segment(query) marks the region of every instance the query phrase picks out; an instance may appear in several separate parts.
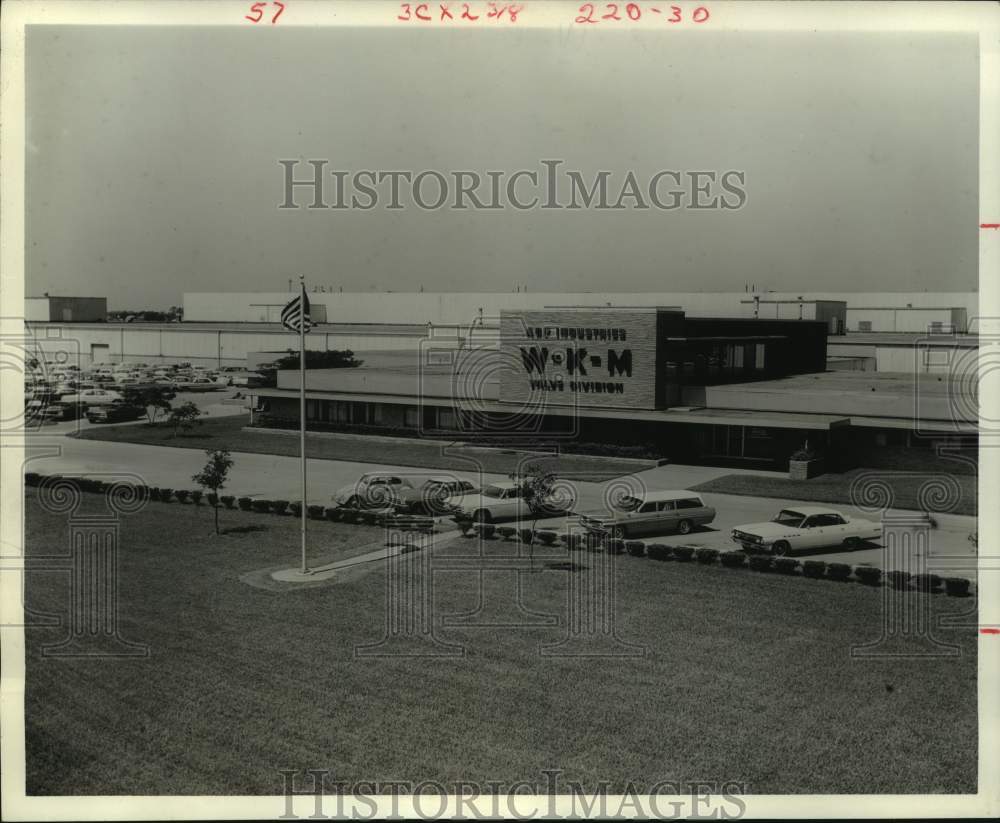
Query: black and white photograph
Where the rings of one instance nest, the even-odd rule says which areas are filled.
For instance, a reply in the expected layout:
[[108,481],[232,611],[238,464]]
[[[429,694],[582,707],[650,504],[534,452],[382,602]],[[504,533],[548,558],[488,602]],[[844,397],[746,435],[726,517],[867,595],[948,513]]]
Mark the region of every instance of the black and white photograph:
[[1000,411],[1000,10],[994,3],[672,2],[140,2],[5,3],[3,25],[0,403],[3,818],[7,820],[216,819],[498,819],[858,817],[990,817],[1000,814],[998,726]]

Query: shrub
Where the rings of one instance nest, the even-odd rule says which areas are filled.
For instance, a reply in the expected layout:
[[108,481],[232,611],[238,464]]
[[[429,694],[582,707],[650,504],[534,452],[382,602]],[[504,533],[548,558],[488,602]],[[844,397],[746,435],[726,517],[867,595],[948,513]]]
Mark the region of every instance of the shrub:
[[911,574],[907,571],[899,570],[891,570],[885,574],[886,579],[893,588],[898,589],[904,589],[908,588]]
[[346,523],[357,523],[360,518],[360,509],[340,508],[340,519]]
[[41,475],[37,473],[33,472],[26,472],[24,481],[26,486],[38,486],[41,481]]
[[214,492],[209,492],[204,496],[208,504],[214,507],[218,505],[220,501],[219,496]]
[[749,557],[749,567],[753,570],[762,572],[766,572],[772,570],[774,558],[770,555],[764,554],[756,554]]
[[882,573],[880,569],[872,567],[863,566],[859,566],[854,569],[855,577],[861,582],[867,585],[879,585]]
[[342,518],[343,511],[336,507],[328,507],[324,509],[324,515],[326,519],[332,522],[340,521]]
[[224,495],[219,497],[219,501],[228,509],[233,509],[236,501],[236,498],[232,495]]
[[683,561],[689,561],[692,559],[694,552],[694,547],[690,546],[676,546],[672,548],[672,555],[676,560]]
[[307,508],[308,516],[312,519],[324,519],[324,508],[322,505],[314,504],[310,504]]
[[196,505],[200,505],[203,497],[203,490],[192,490],[190,493],[192,503]]
[[802,573],[804,577],[812,578],[816,579],[824,577],[828,565],[824,561],[810,560],[805,560],[802,566]]
[[584,547],[586,536],[581,534],[572,533],[565,536],[567,537],[566,542],[567,548],[571,551],[579,551]]
[[240,497],[237,502],[240,510],[247,511],[251,511],[253,502],[251,498],[247,497]]
[[500,526],[497,528],[497,532],[504,540],[511,541],[517,536],[517,529],[511,526]]
[[556,532],[549,530],[545,530],[536,532],[536,536],[544,546],[549,546],[554,545],[558,539],[558,535]]
[[701,547],[695,550],[695,554],[697,561],[703,564],[710,564],[714,563],[720,554],[717,549],[706,547]]
[[830,579],[843,582],[849,580],[852,570],[851,565],[842,563],[830,563],[827,567],[827,574]]
[[378,514],[376,512],[371,510],[360,510],[356,516],[356,520],[366,525],[375,525]]
[[597,533],[589,533],[586,538],[586,549],[591,552],[598,552],[603,551],[604,548],[605,536]]
[[149,493],[149,498],[154,501],[160,501],[161,491],[158,487],[149,487],[148,491]]
[[161,487],[159,490],[159,498],[160,502],[169,503],[174,493],[173,489]]
[[721,553],[719,558],[722,565],[731,568],[741,568],[745,566],[747,556],[744,552],[737,550],[730,550]]
[[522,543],[527,544],[532,544],[534,536],[534,531],[530,528],[521,528],[518,530],[518,534]]
[[622,554],[625,550],[625,541],[618,539],[611,539],[606,542],[606,551],[611,554]]
[[946,577],[944,581],[945,588],[948,595],[962,597],[968,594],[970,586],[970,581],[964,578],[952,577]]
[[665,544],[655,543],[647,546],[646,549],[646,553],[649,558],[660,561],[665,561],[671,558],[671,547]]
[[288,504],[288,508],[291,514],[296,518],[300,518],[302,513],[302,506],[301,502],[292,502]]
[[289,501],[285,500],[274,500],[270,501],[271,509],[275,514],[282,515],[286,514],[289,506]]
[[495,524],[489,523],[479,523],[474,527],[482,539],[494,539],[496,532],[496,528]]
[[641,557],[645,556],[645,545],[642,541],[634,540],[625,541],[625,548],[629,555],[636,557]]
[[252,511],[260,513],[268,513],[271,508],[271,501],[266,499],[256,499],[251,501]]
[[191,493],[187,490],[179,489],[174,492],[176,498],[178,502],[183,503],[187,503]]
[[793,558],[785,557],[778,557],[774,559],[774,570],[779,573],[784,574],[794,574],[800,565],[799,561]]
[[939,575],[928,573],[920,573],[912,575],[912,580],[918,590],[924,592],[932,592],[936,591],[941,587],[943,580]]

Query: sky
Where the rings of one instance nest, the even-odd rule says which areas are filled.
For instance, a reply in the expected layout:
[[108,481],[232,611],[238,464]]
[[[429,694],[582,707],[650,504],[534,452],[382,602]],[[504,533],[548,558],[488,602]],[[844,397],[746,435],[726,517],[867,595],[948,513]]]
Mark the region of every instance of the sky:
[[[833,34],[500,30],[156,28],[32,26],[27,37],[26,294],[108,295],[110,308],[162,308],[180,304],[183,291],[280,291],[293,276],[347,291],[509,291],[524,283],[533,291],[742,291],[747,283],[782,291],[958,291],[978,288],[978,61],[975,37],[957,34]],[[642,182],[661,170],[745,171],[746,205],[737,210],[385,210],[281,210],[284,174],[278,159],[326,159],[330,170],[540,171],[544,159],[559,159],[588,178],[608,169],[615,193],[629,170]]]

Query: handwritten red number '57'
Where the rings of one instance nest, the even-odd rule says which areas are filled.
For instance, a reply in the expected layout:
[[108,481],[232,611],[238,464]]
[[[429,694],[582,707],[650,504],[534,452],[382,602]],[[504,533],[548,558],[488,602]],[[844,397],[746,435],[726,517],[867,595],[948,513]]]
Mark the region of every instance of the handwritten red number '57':
[[[263,8],[267,6],[268,2],[255,2],[250,6],[251,13],[256,16],[245,15],[245,19],[249,20],[255,24],[260,22],[263,18]],[[285,8],[285,4],[275,0],[272,4],[277,7],[277,10],[270,20],[271,24],[275,24]]]

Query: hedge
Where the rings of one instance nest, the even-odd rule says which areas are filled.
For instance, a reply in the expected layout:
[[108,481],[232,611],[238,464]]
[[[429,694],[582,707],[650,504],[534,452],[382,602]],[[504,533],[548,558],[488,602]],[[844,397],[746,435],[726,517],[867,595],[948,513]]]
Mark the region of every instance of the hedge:
[[159,490],[159,501],[162,502],[169,503],[174,493],[173,489],[169,488],[165,488],[161,487]]
[[537,538],[543,545],[548,546],[554,545],[557,541],[559,536],[557,532],[549,530],[543,530],[535,533]]
[[342,520],[343,510],[336,507],[328,507],[324,509],[324,515],[328,521],[337,522]]
[[296,518],[300,518],[302,514],[302,506],[301,502],[290,502],[288,505],[289,512]]
[[178,502],[183,503],[187,503],[191,493],[187,490],[179,489],[174,492],[174,494]]
[[794,574],[800,565],[799,561],[793,558],[787,557],[778,557],[774,559],[774,570],[779,573],[784,574]]
[[525,544],[532,544],[534,539],[534,531],[530,528],[519,528],[517,532],[521,542]]
[[716,549],[705,547],[701,547],[695,550],[695,555],[698,562],[704,564],[713,564],[721,553]]
[[848,580],[851,575],[852,569],[849,564],[839,563],[830,563],[827,567],[827,574],[830,579],[843,582]]
[[953,596],[965,596],[969,593],[970,581],[964,578],[950,577],[944,578],[944,583],[947,594]]
[[827,565],[824,561],[810,560],[805,560],[802,566],[802,573],[804,577],[818,579],[823,577],[827,569]]
[[478,523],[473,526],[474,531],[479,534],[480,537],[484,539],[494,539],[496,535],[496,528],[495,524],[489,523]]
[[885,577],[888,583],[895,589],[907,589],[909,585],[911,575],[910,572],[901,570],[892,570],[885,573]]
[[192,490],[190,493],[192,503],[196,505],[200,505],[204,495],[203,491],[199,489],[200,490]]
[[855,577],[861,582],[867,585],[878,585],[881,579],[882,573],[881,569],[864,566],[859,566],[854,569]]
[[269,513],[271,506],[271,501],[264,499],[256,499],[251,501],[251,507],[254,512],[261,513]]
[[237,502],[240,510],[247,511],[251,511],[253,508],[253,500],[248,497],[240,497]]
[[233,509],[236,502],[235,496],[231,495],[222,495],[219,499],[222,504],[228,509]]
[[271,509],[275,514],[282,515],[286,514],[289,506],[289,501],[285,500],[274,500],[270,501]]
[[744,552],[736,550],[731,550],[720,553],[720,560],[723,566],[734,568],[739,568],[744,566],[747,558],[747,556]]
[[692,559],[694,552],[694,547],[690,546],[676,546],[672,548],[672,555],[676,560],[683,561],[689,561]]
[[610,554],[621,554],[625,552],[625,541],[618,539],[611,539],[606,542],[605,549]]
[[629,555],[636,557],[644,557],[646,548],[644,543],[642,541],[634,540],[625,541],[625,548]]
[[584,548],[586,536],[581,534],[568,534],[566,543],[567,547],[570,551],[578,551]]
[[307,506],[307,513],[310,518],[315,519],[324,519],[324,506],[317,504],[311,504]]
[[504,540],[511,541],[517,536],[517,529],[511,526],[497,526],[497,532]]
[[671,553],[671,548],[665,544],[655,543],[647,546],[646,551],[648,557],[655,560],[664,561],[670,559]]
[[767,572],[772,569],[774,559],[771,555],[763,554],[756,554],[749,557],[749,567],[753,570],[763,572]]
[[219,502],[219,496],[214,492],[208,492],[205,496],[206,502],[210,505],[214,507],[218,506]]
[[917,590],[924,592],[933,592],[939,590],[944,580],[939,575],[930,573],[917,573],[912,576],[912,580]]

